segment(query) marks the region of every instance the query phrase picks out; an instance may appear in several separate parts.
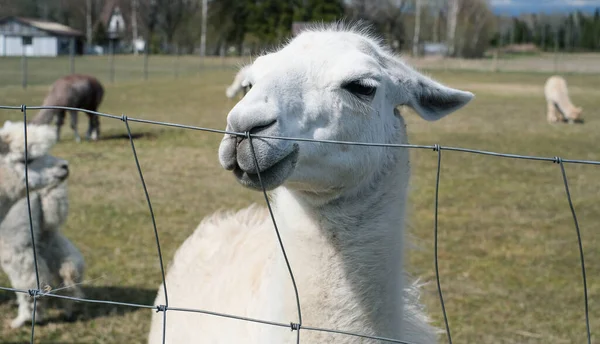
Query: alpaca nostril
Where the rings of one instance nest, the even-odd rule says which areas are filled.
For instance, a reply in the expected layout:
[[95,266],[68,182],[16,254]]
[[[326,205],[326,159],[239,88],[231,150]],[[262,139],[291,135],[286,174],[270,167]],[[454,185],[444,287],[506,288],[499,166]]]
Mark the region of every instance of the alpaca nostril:
[[273,121],[267,124],[259,126],[256,126],[250,129],[249,131],[251,134],[255,134],[265,130],[274,125],[274,124],[278,121],[274,120]]
[[70,170],[69,169],[68,164],[66,161],[64,164],[63,162],[60,166],[60,168],[66,171]]

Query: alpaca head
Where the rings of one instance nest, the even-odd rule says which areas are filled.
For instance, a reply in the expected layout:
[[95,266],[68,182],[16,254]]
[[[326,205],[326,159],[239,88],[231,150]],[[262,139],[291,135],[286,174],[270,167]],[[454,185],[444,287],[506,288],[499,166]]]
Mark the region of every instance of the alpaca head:
[[20,178],[25,179],[25,167],[27,164],[30,190],[34,191],[42,188],[56,185],[65,180],[69,176],[68,163],[64,160],[48,155],[48,151],[56,143],[56,131],[52,126],[27,124],[27,146],[28,152],[27,161],[25,158],[24,131],[23,122],[14,122],[6,121],[0,129],[0,160],[3,165],[8,167]]
[[575,107],[571,112],[569,118],[575,121],[579,121],[583,122],[581,115],[583,110],[582,107]]
[[[227,118],[227,130],[250,134],[326,140],[336,140],[378,143],[406,143],[403,118],[395,108],[400,105],[411,106],[424,120],[435,121],[462,107],[474,96],[470,93],[446,87],[417,72],[392,55],[375,39],[359,30],[328,28],[302,33],[279,51],[261,56],[248,68],[247,79],[252,87],[245,97],[231,110]],[[272,189],[285,183],[287,187],[308,192],[338,192],[361,183],[375,170],[386,162],[385,150],[367,147],[257,138],[252,139],[258,167],[255,163],[249,139],[225,135],[219,149],[220,161],[224,168],[231,170],[243,185],[256,189],[261,188],[257,175],[259,171],[265,188]]]

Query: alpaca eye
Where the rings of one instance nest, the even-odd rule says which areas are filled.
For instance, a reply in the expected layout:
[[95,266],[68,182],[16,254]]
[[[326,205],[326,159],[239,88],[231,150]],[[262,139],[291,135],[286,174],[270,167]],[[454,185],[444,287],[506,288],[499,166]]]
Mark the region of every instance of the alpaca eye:
[[376,90],[376,87],[363,84],[361,81],[352,81],[342,85],[342,88],[359,97],[368,98],[373,96]]

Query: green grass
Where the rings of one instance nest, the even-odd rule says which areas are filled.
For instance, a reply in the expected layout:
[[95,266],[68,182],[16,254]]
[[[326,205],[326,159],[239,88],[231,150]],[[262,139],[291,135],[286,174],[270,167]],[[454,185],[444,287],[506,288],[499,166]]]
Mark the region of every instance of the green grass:
[[[439,251],[441,279],[454,343],[569,343],[585,341],[583,295],[576,236],[558,164],[508,159],[442,151],[439,209]],[[84,289],[89,298],[146,304],[151,304],[161,280],[152,225],[123,121],[102,119],[102,141],[74,144],[70,130],[65,127],[63,140],[53,148],[53,154],[69,159],[72,171],[69,182],[71,207],[64,233],[83,251],[88,267]],[[596,147],[600,123],[597,112],[600,102],[597,76],[575,75],[568,77],[573,102],[584,107],[585,125],[550,125],[545,122],[545,104],[541,90],[547,74],[497,74],[439,71],[431,74],[452,86],[475,92],[476,99],[462,110],[438,122],[425,122],[406,110],[410,143],[446,145],[522,154],[600,160],[600,152]],[[240,208],[254,201],[262,202],[261,194],[241,188],[217,162],[217,148],[222,135],[188,130],[130,123],[152,203],[166,263],[203,217],[220,208]],[[100,111],[119,115],[223,129],[227,112],[233,105],[223,94],[233,75],[231,70],[207,69],[190,76],[151,78],[146,83],[133,78],[109,85]],[[443,324],[435,285],[433,263],[433,213],[437,154],[429,150],[413,150],[409,220],[408,225],[415,247],[410,253],[411,270],[427,283],[422,297],[437,325]],[[55,320],[36,329],[37,343],[145,343],[152,310],[85,303],[87,316],[71,324]],[[600,329],[600,310],[597,306],[600,289],[600,234],[596,229],[600,216],[598,204],[600,167],[566,164],[566,170],[582,232],[587,267],[592,334]],[[23,90],[18,86],[1,88],[0,105],[39,105],[48,86],[42,85]],[[0,292],[0,321],[7,323],[16,313],[12,293]],[[28,342],[30,334],[29,328],[14,330],[2,327],[0,342]],[[20,111],[1,110],[0,119],[20,119]],[[10,286],[6,276],[0,273],[0,286]],[[82,115],[80,131],[86,125]]]

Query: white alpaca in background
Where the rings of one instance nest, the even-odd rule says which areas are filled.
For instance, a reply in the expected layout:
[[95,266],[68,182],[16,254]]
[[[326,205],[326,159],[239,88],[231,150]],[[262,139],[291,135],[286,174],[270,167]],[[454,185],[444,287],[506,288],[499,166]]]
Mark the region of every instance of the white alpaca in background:
[[[27,163],[30,191],[30,200],[33,226],[38,256],[38,267],[40,279],[40,286],[51,285],[58,279],[64,288],[79,282],[82,271],[83,258],[77,249],[65,238],[59,232],[66,219],[68,212],[68,200],[66,182],[68,175],[68,163],[64,160],[49,156],[48,151],[56,142],[57,135],[55,129],[48,125],[28,125],[28,162],[24,159],[24,130],[22,121],[15,123],[7,121],[0,130],[0,175],[2,194],[2,213],[0,219],[0,266],[8,275],[14,288],[27,290],[37,288],[35,269],[33,258],[33,250],[25,189],[24,168]],[[28,294],[18,293],[19,314],[11,323],[11,327],[19,327],[32,318],[33,300]],[[79,286],[69,288],[70,295],[81,296]],[[67,317],[71,311],[71,304],[65,302]],[[38,299],[39,308],[42,308],[43,299]],[[42,321],[41,312],[36,320]]]
[[[80,252],[60,231],[68,216],[68,199],[67,186],[66,181],[56,186],[43,189],[30,195],[31,210],[37,260],[38,273],[41,288],[59,289],[59,294],[82,298],[84,295],[79,285],[82,280],[85,266],[83,257]],[[0,224],[0,264],[10,279],[12,287],[21,290],[37,289],[36,274],[33,256],[33,245],[29,223],[27,200],[23,198],[14,205]],[[32,319],[33,298],[23,293],[16,293],[19,308],[17,317],[10,323],[12,328],[20,327]],[[73,301],[65,299],[59,299],[64,308],[64,315],[66,319],[71,319],[73,315]],[[37,302],[36,322],[44,321],[43,314],[47,298],[40,298]]]
[[15,203],[26,195],[25,170],[25,165],[28,165],[28,173],[29,191],[35,191],[50,186],[58,184],[68,177],[68,163],[64,160],[56,158],[47,154],[49,150],[56,142],[57,138],[56,131],[48,125],[27,125],[28,141],[28,161],[25,161],[24,128],[23,122],[14,122],[6,121],[0,131],[0,222]]
[[251,84],[247,81],[247,73],[249,69],[249,66],[244,66],[237,72],[232,83],[226,90],[226,96],[231,99],[235,97],[240,91],[243,91],[243,95],[246,95],[251,88]]
[[[250,140],[226,134],[219,148],[220,162],[246,187],[261,191],[258,173],[270,195],[274,212],[297,284],[304,325],[348,331],[403,340],[412,343],[436,343],[438,331],[429,325],[415,283],[409,279],[404,264],[405,246],[403,228],[409,179],[409,152],[407,148],[373,147],[254,138],[252,142],[258,164],[254,160]],[[333,27],[303,32],[279,51],[259,57],[250,68],[248,79],[254,87],[228,114],[227,130],[257,134],[300,138],[398,144],[408,143],[404,120],[396,106],[409,105],[425,120],[434,121],[462,107],[472,99],[473,94],[446,87],[420,74],[395,57],[378,40],[358,30]],[[169,306],[207,310],[285,323],[298,321],[293,287],[268,213],[256,205],[235,213],[221,213],[205,219],[177,251],[166,277]],[[166,343],[296,343],[296,333],[289,329],[189,312],[167,311]],[[374,343],[378,341],[351,336],[304,330],[301,334],[301,343]],[[163,313],[153,312],[149,343],[162,343]],[[165,305],[165,296],[161,285],[154,304]]]
[[563,77],[555,75],[550,77],[546,82],[544,88],[545,96],[547,103],[547,121],[550,123],[561,122],[566,121],[571,124],[575,122],[583,123],[581,116],[583,110],[581,107],[577,107],[572,103],[568,94],[568,90],[566,81]]

